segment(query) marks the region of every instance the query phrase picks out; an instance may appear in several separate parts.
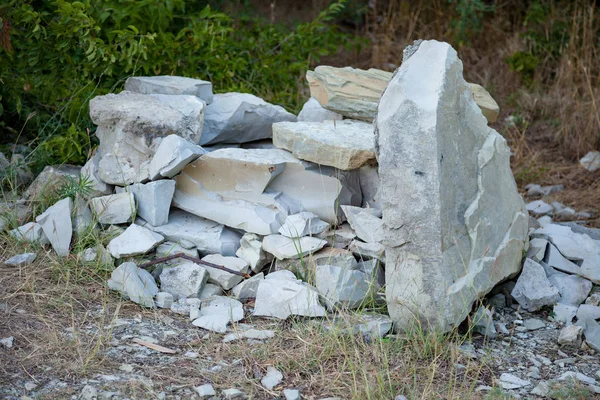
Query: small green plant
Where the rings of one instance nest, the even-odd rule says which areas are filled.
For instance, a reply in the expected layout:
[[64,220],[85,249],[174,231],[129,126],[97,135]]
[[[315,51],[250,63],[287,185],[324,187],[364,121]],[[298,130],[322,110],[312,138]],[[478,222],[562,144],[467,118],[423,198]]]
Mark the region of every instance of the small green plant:
[[540,63],[540,59],[536,56],[529,52],[520,51],[516,52],[506,60],[511,70],[520,73],[521,76],[524,82],[529,85],[533,83],[534,74],[537,67]]
[[85,175],[81,174],[77,179],[71,176],[65,176],[65,181],[57,190],[57,197],[61,199],[68,197],[74,200],[78,197],[83,198],[87,198],[91,193],[93,189],[93,183],[89,177]]
[[482,27],[483,18],[485,14],[495,11],[495,6],[487,4],[481,0],[449,0],[450,3],[455,3],[455,10],[456,16],[452,21],[452,26],[454,30],[455,41],[456,41],[459,47],[469,43],[470,38],[481,31]]

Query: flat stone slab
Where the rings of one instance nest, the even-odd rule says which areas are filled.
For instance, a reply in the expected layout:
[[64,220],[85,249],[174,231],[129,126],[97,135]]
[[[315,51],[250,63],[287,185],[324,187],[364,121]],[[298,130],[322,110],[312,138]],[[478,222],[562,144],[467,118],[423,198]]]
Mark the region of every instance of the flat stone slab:
[[128,78],[125,83],[125,90],[137,93],[146,94],[183,95],[193,95],[203,100],[208,104],[212,103],[213,97],[212,82],[187,77],[162,75],[164,76],[138,76]]
[[[246,261],[236,257],[225,257],[219,254],[212,254],[202,258],[202,261],[208,262],[213,264],[220,265],[232,270],[244,273],[248,272],[249,267]],[[207,267],[210,282],[215,283],[222,287],[225,290],[229,290],[242,281],[243,277],[215,268]]]
[[100,224],[121,224],[131,222],[131,221],[136,210],[136,202],[133,194],[128,192],[124,192],[122,193],[99,197],[92,199],[90,204],[91,209]]
[[281,122],[273,124],[273,143],[278,147],[290,151],[295,156],[300,159],[338,168],[344,170],[353,170],[375,161],[374,134],[372,124],[351,120],[341,121],[307,122]]
[[113,257],[117,259],[136,255],[145,254],[152,250],[157,246],[164,241],[164,237],[144,227],[134,224],[132,224],[119,236],[111,240],[107,247]]
[[37,256],[36,253],[22,253],[24,254],[19,254],[12,257],[3,262],[5,263],[4,264],[8,266],[19,266],[28,265],[34,262]]
[[73,203],[72,198],[68,197],[59,201],[49,208],[35,219],[42,227],[52,246],[58,256],[64,257],[69,254],[70,245],[73,232],[73,224],[71,219],[71,215],[73,210]]
[[180,172],[188,164],[207,152],[201,147],[177,135],[169,135],[162,140],[151,161],[149,167],[149,179],[155,180],[161,177],[171,178]]
[[310,237],[294,238],[294,239],[281,235],[268,235],[263,240],[263,249],[267,252],[273,254],[278,259],[295,259],[303,257],[313,253],[324,247],[327,243],[326,241],[318,238]]
[[161,290],[171,294],[176,301],[180,298],[198,297],[202,289],[208,278],[208,273],[204,267],[191,262],[186,263],[164,268],[160,276]]

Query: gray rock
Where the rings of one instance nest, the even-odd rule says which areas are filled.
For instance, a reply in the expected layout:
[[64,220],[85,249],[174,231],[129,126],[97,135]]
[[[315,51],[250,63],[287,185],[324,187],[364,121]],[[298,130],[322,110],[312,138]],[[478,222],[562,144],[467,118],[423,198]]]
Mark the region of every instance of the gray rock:
[[567,324],[571,324],[573,318],[575,318],[578,308],[577,306],[567,305],[568,304],[563,304],[559,302],[555,305],[553,309],[554,317],[555,321],[560,322]]
[[227,389],[222,391],[225,400],[242,399],[243,399],[247,398],[246,394],[239,390],[240,389],[230,388],[232,389]]
[[92,198],[99,197],[112,194],[115,187],[106,183],[101,180],[98,175],[98,170],[101,157],[100,153],[96,151],[93,155],[81,169],[81,174],[88,182],[91,189],[90,193],[85,197]]
[[283,393],[284,393],[285,400],[301,400],[300,390],[296,389],[284,389]]
[[44,245],[50,243],[46,235],[43,230],[41,225],[35,222],[30,222],[26,224],[12,230],[8,233],[15,239],[33,243],[39,243],[40,245]]
[[200,295],[198,297],[199,299],[203,299],[215,296],[220,296],[224,293],[222,288],[218,285],[217,285],[210,283],[206,283],[201,291]]
[[560,222],[557,224],[569,227],[575,233],[588,235],[590,237],[595,240],[600,240],[600,229],[596,228],[591,228],[580,225],[574,222]]
[[164,308],[168,309],[172,306],[174,299],[172,294],[167,292],[160,292],[156,294],[155,298],[155,302],[156,306],[160,308]]
[[345,307],[351,309],[357,308],[363,303],[370,292],[370,286],[365,273],[358,270],[351,270],[334,266],[326,265],[321,265],[316,267],[315,280],[316,287],[321,295],[327,299],[328,308]]
[[273,143],[278,147],[290,151],[296,157],[300,159],[345,170],[354,170],[375,161],[374,137],[372,125],[364,122],[351,120],[341,121],[307,122],[282,122],[273,124]]
[[[249,267],[246,261],[236,257],[226,257],[219,254],[211,254],[213,255],[208,255],[202,258],[203,261],[222,266],[232,270],[244,273],[248,272]],[[237,284],[242,281],[243,277],[224,271],[214,268],[207,267],[207,270],[209,274],[209,282],[217,284],[226,290],[232,289]]]
[[554,208],[550,205],[541,200],[537,200],[526,204],[526,209],[530,212],[537,216],[552,214],[554,210]]
[[4,346],[5,348],[10,349],[13,347],[14,341],[14,337],[12,336],[11,336],[4,338],[0,339],[0,345]]
[[581,304],[578,309],[576,315],[578,319],[578,320],[582,320],[589,319],[595,320],[600,319],[600,307],[587,304]]
[[207,153],[203,148],[188,141],[177,135],[169,135],[162,140],[151,161],[149,167],[149,179],[155,180],[161,177],[167,178],[171,178],[178,174],[186,165]]
[[317,236],[322,239],[327,240],[329,246],[336,248],[344,249],[348,247],[352,241],[356,238],[356,234],[348,223],[344,223],[336,227],[333,227],[328,230]]
[[72,220],[72,227],[73,233],[76,237],[80,238],[90,234],[98,227],[90,208],[90,203],[77,194],[73,203]]
[[138,183],[130,186],[122,190],[133,194],[137,204],[137,215],[153,226],[161,226],[168,223],[169,212],[171,203],[175,189],[175,180],[158,180],[160,181],[151,182],[144,184]]
[[100,224],[121,224],[131,222],[136,209],[136,205],[134,197],[132,193],[124,192],[122,193],[94,198],[93,198],[90,203],[92,211]]
[[360,239],[368,243],[380,243],[383,239],[383,220],[377,215],[379,210],[373,209],[366,209],[350,206],[341,206],[342,209],[350,225]]
[[558,344],[564,346],[572,346],[577,348],[581,345],[583,334],[583,327],[574,325],[570,325],[565,327],[560,331],[558,339]]
[[99,152],[101,156],[98,166],[98,177],[104,182],[121,186],[143,181],[149,177],[149,164],[163,138],[172,134],[176,134],[194,143],[198,143],[202,130],[205,104],[195,96],[179,95],[147,95],[124,91],[120,93],[96,97],[90,101],[90,117],[97,126],[96,135],[100,141]]
[[549,244],[546,254],[544,258],[544,262],[555,269],[573,274],[581,274],[582,272],[580,267],[576,264],[570,261],[563,256],[553,244]]
[[358,240],[352,240],[347,248],[352,252],[358,257],[363,260],[368,260],[373,259],[377,260],[382,263],[385,261],[385,254],[386,250],[384,246],[380,243],[365,243]]
[[125,90],[136,93],[147,94],[180,95],[188,95],[195,96],[209,104],[213,101],[213,96],[212,83],[207,81],[187,77],[162,75],[164,76],[143,76],[129,77],[125,83]]
[[153,277],[148,271],[138,268],[134,262],[127,262],[122,264],[112,272],[111,277],[108,282],[108,287],[113,290],[119,291],[124,297],[128,298],[132,301],[143,306],[153,308],[154,304],[153,298],[159,291]]
[[585,304],[593,305],[596,306],[600,306],[600,292],[595,292],[597,293],[593,293],[585,300]]
[[264,266],[271,262],[273,258],[271,254],[262,250],[262,243],[258,235],[250,233],[246,233],[240,240],[240,247],[236,252],[236,256],[244,260],[249,264],[250,268],[253,272],[260,272]]
[[216,396],[216,392],[213,387],[213,386],[209,384],[205,384],[194,388],[198,396],[202,399],[209,398],[213,396]]
[[296,276],[293,272],[286,270],[279,270],[281,271],[277,271],[269,273],[265,278],[265,279],[269,280],[273,279],[278,280],[286,280],[297,281]]
[[180,299],[177,301],[172,303],[170,310],[176,314],[190,316],[192,309],[199,309],[201,304],[201,299],[195,298],[189,298],[185,299]]
[[132,224],[120,235],[110,241],[107,247],[113,257],[117,259],[148,253],[158,245],[164,241],[164,237],[144,227],[134,224]]
[[[166,241],[156,247],[156,257],[165,257],[171,255],[182,253],[191,257],[198,257],[198,253],[195,247],[188,249],[185,248],[178,243],[173,242],[169,241]],[[179,258],[173,260],[165,262],[168,264],[179,264],[186,261],[182,261],[185,259]]]
[[76,398],[79,400],[94,400],[98,399],[98,393],[97,389],[90,385],[85,385],[81,391],[79,397]]
[[497,336],[497,332],[493,321],[492,312],[488,309],[483,306],[480,306],[472,318],[472,327],[473,331],[492,339]]
[[160,276],[161,290],[172,294],[174,299],[193,297],[198,297],[204,285],[208,279],[208,271],[203,267],[191,262],[186,263],[164,268]]
[[80,175],[81,167],[66,164],[62,165],[46,166],[42,172],[38,175],[23,194],[23,198],[32,201],[39,200],[51,193],[55,193],[63,184],[68,183],[69,179],[74,181],[78,181]]
[[[302,276],[306,278],[313,273],[317,265],[331,265],[348,269],[359,269],[356,260],[350,251],[343,249],[326,247],[302,259],[294,259],[276,260],[274,271],[286,270]],[[273,273],[268,274],[273,276]],[[272,273],[273,269],[270,270]]]
[[226,93],[215,95],[212,103],[206,108],[204,128],[200,142],[201,145],[208,145],[220,143],[244,143],[273,137],[271,127],[273,123],[283,121],[296,121],[296,116],[286,111],[283,107],[270,104],[253,95],[244,93]]
[[255,304],[254,315],[258,316],[275,317],[283,320],[292,315],[311,317],[321,317],[325,315],[325,308],[320,304],[318,291],[309,286],[296,281],[276,279],[264,279],[260,284],[257,293]]
[[580,159],[580,164],[587,170],[591,172],[593,172],[599,169],[600,169],[600,152],[598,151],[589,151],[585,156]]
[[558,272],[548,277],[549,282],[555,287],[557,288],[561,296],[560,302],[569,305],[577,306],[584,302],[590,293],[593,286],[591,282],[583,278],[577,276],[565,274]]
[[380,209],[381,207],[380,191],[381,183],[377,166],[369,165],[359,168],[360,184],[363,196],[363,201],[361,207],[366,208],[371,208]]
[[523,328],[528,331],[533,331],[541,329],[546,327],[546,324],[542,321],[538,319],[532,318],[523,321]]
[[68,197],[59,201],[49,208],[43,213],[36,218],[36,222],[40,224],[57,255],[63,257],[68,256],[73,230],[71,218],[71,214],[73,210],[73,203],[72,198]]
[[313,253],[324,247],[328,243],[324,240],[312,237],[305,237],[292,239],[281,235],[269,235],[264,238],[262,244],[263,250],[271,254],[278,259],[300,259]]
[[533,238],[529,243],[529,248],[527,253],[527,257],[532,259],[536,262],[540,262],[544,260],[545,256],[548,246],[548,240],[541,238]]
[[262,272],[249,279],[243,281],[237,285],[232,289],[232,295],[241,301],[244,301],[252,298],[256,298],[256,294],[260,283],[264,278],[264,274]]
[[35,260],[38,254],[34,253],[22,253],[24,254],[19,254],[12,257],[3,262],[5,263],[4,264],[8,266],[13,266],[15,267],[28,265],[32,264]]
[[593,378],[586,376],[586,375],[579,372],[571,371],[567,371],[557,378],[558,381],[563,381],[573,379],[575,379],[579,381],[589,385],[593,385],[596,384],[596,380]]
[[317,100],[311,97],[303,106],[298,116],[298,121],[317,122],[322,122],[328,120],[338,120],[338,121],[343,119],[342,115],[328,110],[322,107]]
[[267,367],[267,372],[265,376],[261,380],[262,386],[269,390],[271,390],[282,382],[283,378],[283,374],[275,368],[271,366]]
[[559,185],[543,186],[536,184],[529,184],[525,186],[526,194],[528,196],[547,196],[564,190],[564,185]]
[[535,311],[546,305],[552,305],[559,301],[560,297],[559,291],[549,282],[543,267],[531,259],[526,259],[523,268],[522,272],[511,294],[518,303],[525,309],[529,311]]
[[217,296],[205,299],[201,302],[199,317],[193,321],[193,325],[209,330],[221,333],[226,332],[226,328],[229,323],[242,320],[244,317],[243,305],[237,300],[221,296]]
[[99,265],[111,266],[114,265],[114,260],[112,256],[108,250],[104,248],[100,243],[95,247],[86,249],[82,252],[78,254],[78,259],[85,263],[95,263]]
[[307,236],[312,236],[320,234],[329,228],[329,224],[321,220],[316,214],[309,212],[302,212],[297,214],[287,216],[283,225],[278,231],[281,234],[290,238],[297,238]]
[[170,241],[179,242],[185,240],[195,245],[201,254],[221,253],[225,256],[234,256],[239,246],[240,234],[231,230],[216,222],[202,218],[181,210],[174,210],[170,212],[168,224],[158,226],[153,226],[140,221],[141,224],[151,230],[160,234]]
[[527,380],[524,380],[512,374],[508,373],[503,373],[499,379],[499,385],[504,389],[516,389],[532,385],[531,382]]

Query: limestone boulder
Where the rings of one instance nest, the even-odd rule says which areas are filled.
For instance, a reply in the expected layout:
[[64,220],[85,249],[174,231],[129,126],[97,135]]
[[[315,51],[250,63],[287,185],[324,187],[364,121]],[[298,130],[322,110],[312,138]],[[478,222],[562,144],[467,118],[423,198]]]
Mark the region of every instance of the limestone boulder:
[[90,101],[90,117],[97,126],[96,134],[100,142],[99,151],[101,158],[98,164],[98,177],[105,183],[122,186],[147,180],[149,176],[149,164],[164,137],[175,134],[193,143],[198,143],[202,130],[205,106],[203,101],[194,96],[182,95],[148,95],[124,91],[120,93],[96,97]]
[[180,172],[188,164],[207,152],[199,146],[192,143],[177,135],[169,135],[162,140],[149,165],[149,179],[154,180],[161,178],[171,178]]
[[345,170],[354,170],[375,161],[373,125],[361,121],[349,120],[341,121],[307,122],[281,122],[273,124],[273,143],[278,147],[289,151],[295,156],[300,159]]
[[335,112],[323,108],[317,100],[311,97],[303,106],[298,116],[298,121],[318,122],[322,122],[328,120],[342,120],[343,116]]
[[40,224],[47,238],[58,256],[64,257],[68,255],[73,234],[73,229],[71,215],[73,208],[73,203],[72,198],[68,197],[59,201],[45,211],[36,218],[36,222]]
[[195,96],[202,100],[208,104],[212,102],[213,96],[212,83],[207,81],[187,77],[175,76],[168,76],[138,76],[128,78],[125,83],[125,90],[136,93],[147,94],[180,95],[186,95]]
[[210,220],[199,217],[181,210],[172,210],[167,224],[159,226],[153,226],[141,220],[136,221],[141,225],[161,235],[170,241],[179,242],[186,241],[192,243],[201,254],[212,254],[217,253],[227,256],[234,256],[240,245],[240,234],[227,228],[221,224]]
[[93,198],[90,204],[92,211],[99,223],[104,224],[121,224],[131,222],[136,209],[136,203],[133,194],[129,192],[123,192],[117,194]]
[[207,106],[206,110],[204,127],[199,145],[205,146],[220,143],[244,143],[273,137],[271,126],[274,122],[287,121],[296,121],[296,116],[286,111],[283,107],[271,104],[252,94],[240,93],[227,93],[215,95],[212,103]]
[[462,63],[450,44],[434,41],[423,41],[411,57],[406,60],[393,76],[379,103],[376,125],[376,134],[383,215],[386,274],[386,294],[389,312],[399,330],[408,329],[417,322],[426,328],[447,331],[459,325],[466,317],[474,301],[487,293],[499,282],[517,274],[521,267],[520,261],[528,239],[528,215],[523,201],[519,194],[509,166],[509,149],[504,138],[488,126],[462,74]]
[[306,77],[312,96],[325,108],[349,118],[367,121],[372,121],[377,113],[377,106],[381,95],[392,77],[391,73],[375,69],[363,70],[349,67],[341,68],[326,66],[317,66],[314,71],[307,71]]
[[134,224],[132,224],[120,235],[109,242],[107,249],[111,254],[116,259],[138,255],[145,254],[151,251],[158,245],[164,241],[164,237],[144,227]]

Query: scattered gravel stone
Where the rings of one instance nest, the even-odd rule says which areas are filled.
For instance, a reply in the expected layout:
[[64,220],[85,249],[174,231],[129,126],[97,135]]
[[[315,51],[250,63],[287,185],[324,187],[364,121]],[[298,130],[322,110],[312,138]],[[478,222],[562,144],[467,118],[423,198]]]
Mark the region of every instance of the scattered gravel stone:
[[14,341],[14,337],[12,336],[7,337],[2,339],[0,339],[0,344],[8,349],[11,349],[13,346]]
[[283,375],[280,371],[273,367],[269,366],[267,369],[267,373],[261,380],[262,385],[269,390],[271,390],[276,386],[280,384],[283,379]]
[[16,255],[10,258],[4,262],[5,265],[10,266],[20,266],[29,265],[34,262],[37,256],[36,253],[24,253],[22,254]]
[[200,398],[203,399],[216,395],[216,392],[212,385],[208,384],[204,384],[206,385],[199,386],[194,388],[194,389]]

